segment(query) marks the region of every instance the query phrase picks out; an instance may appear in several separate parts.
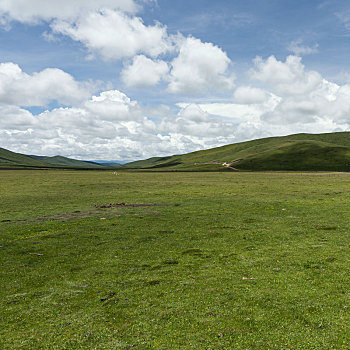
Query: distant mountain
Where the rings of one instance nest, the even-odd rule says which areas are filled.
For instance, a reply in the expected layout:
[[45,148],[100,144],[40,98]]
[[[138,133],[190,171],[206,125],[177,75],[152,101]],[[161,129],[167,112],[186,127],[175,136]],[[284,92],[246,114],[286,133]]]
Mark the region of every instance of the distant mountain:
[[121,168],[132,169],[137,169],[165,171],[220,171],[225,170],[230,171],[239,170],[262,171],[274,170],[285,171],[350,171],[350,132],[336,132],[338,133],[314,134],[298,134],[281,137],[272,137],[243,142],[186,154],[163,157],[157,157],[125,164]]
[[88,162],[103,165],[101,166],[112,167],[118,167],[122,164],[128,163],[126,162],[121,161],[99,160],[92,160]]

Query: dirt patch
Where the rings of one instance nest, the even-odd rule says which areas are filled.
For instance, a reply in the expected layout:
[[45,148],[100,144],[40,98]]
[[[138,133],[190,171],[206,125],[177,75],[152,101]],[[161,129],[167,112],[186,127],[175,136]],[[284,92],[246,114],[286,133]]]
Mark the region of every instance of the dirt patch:
[[96,204],[95,207],[98,208],[111,208],[130,207],[150,207],[159,206],[159,204],[149,203],[135,203],[131,204],[125,203],[110,203],[108,204]]

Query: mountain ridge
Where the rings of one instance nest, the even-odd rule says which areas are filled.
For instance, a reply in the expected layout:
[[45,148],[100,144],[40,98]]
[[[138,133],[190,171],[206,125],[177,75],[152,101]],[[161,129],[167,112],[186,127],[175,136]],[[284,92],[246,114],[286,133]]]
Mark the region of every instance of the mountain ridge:
[[27,155],[10,151],[4,148],[0,148],[0,169],[14,168],[23,169],[29,168],[32,169],[48,169],[52,168],[59,169],[103,169],[108,168],[101,164],[88,161],[82,161],[74,159],[61,156],[55,156],[51,157],[45,156]]

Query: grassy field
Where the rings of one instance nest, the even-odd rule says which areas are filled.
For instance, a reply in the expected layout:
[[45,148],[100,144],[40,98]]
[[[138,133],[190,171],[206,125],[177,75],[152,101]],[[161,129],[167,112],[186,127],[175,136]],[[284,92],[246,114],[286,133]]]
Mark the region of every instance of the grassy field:
[[109,171],[0,171],[0,349],[276,349],[349,349],[350,339],[350,173],[121,173],[118,177]]

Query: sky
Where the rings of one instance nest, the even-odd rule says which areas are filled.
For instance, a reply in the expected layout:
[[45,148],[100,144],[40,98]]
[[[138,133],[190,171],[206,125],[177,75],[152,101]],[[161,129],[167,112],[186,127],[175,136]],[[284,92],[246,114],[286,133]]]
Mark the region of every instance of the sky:
[[345,0],[209,0],[0,0],[0,147],[21,153],[51,156],[61,155],[78,159],[128,161],[190,152],[263,137],[280,136],[301,132],[318,133],[350,130],[350,3]]

